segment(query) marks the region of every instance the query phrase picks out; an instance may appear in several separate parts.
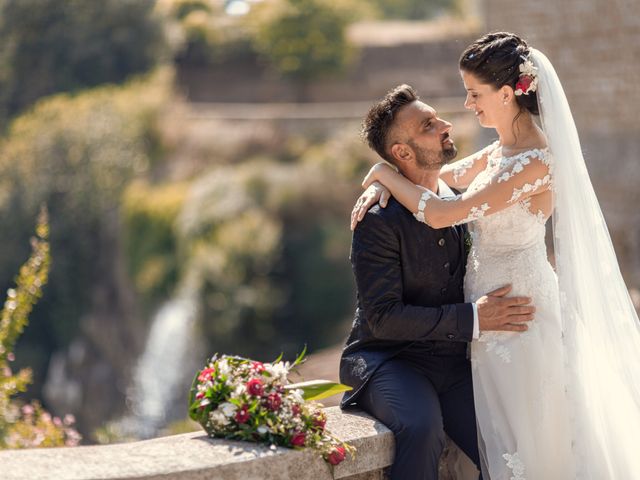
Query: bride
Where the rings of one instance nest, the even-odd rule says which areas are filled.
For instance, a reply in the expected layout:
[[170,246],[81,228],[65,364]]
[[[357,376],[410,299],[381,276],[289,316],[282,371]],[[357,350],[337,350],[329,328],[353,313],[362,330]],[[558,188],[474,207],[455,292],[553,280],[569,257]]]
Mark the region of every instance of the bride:
[[[355,206],[351,224],[360,221],[369,207],[390,192],[421,221],[435,228],[470,222],[472,242],[465,281],[465,301],[474,302],[486,292],[511,282],[514,294],[531,296],[538,310],[526,333],[482,332],[471,348],[474,391],[483,478],[494,480],[634,479],[640,477],[640,456],[636,451],[640,435],[640,332],[638,319],[620,273],[608,231],[586,169],[573,119],[563,89],[549,60],[516,35],[502,32],[485,35],[463,51],[459,65],[467,95],[465,107],[474,111],[482,127],[495,128],[500,139],[479,152],[443,168],[440,177],[452,187],[467,189],[463,194],[445,200],[423,187],[414,185],[385,163],[374,165],[362,185],[369,187]],[[546,258],[545,223],[552,217],[556,271]],[[532,119],[540,114],[541,130]]]

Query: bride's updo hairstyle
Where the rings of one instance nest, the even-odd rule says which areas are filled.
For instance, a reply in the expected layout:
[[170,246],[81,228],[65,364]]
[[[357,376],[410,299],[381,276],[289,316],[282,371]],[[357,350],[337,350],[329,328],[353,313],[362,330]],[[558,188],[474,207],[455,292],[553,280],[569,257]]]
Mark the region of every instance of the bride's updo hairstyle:
[[[483,83],[492,85],[496,90],[507,84],[516,91],[516,85],[521,75],[520,66],[529,57],[530,51],[528,44],[520,37],[512,33],[505,32],[489,33],[477,40],[466,48],[460,57],[459,64],[460,69],[473,75]],[[525,95],[514,96],[521,111],[526,110],[535,115],[539,115],[537,96],[536,92],[530,92]]]

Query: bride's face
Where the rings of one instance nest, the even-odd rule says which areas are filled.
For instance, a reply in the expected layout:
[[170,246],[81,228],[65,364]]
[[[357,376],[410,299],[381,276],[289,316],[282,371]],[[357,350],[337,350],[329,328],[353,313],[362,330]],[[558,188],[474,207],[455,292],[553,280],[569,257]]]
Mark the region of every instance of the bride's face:
[[468,110],[473,110],[481,126],[488,128],[495,128],[508,113],[505,105],[504,92],[500,89],[496,89],[491,85],[483,83],[471,73],[462,70],[460,71],[467,94],[464,105]]

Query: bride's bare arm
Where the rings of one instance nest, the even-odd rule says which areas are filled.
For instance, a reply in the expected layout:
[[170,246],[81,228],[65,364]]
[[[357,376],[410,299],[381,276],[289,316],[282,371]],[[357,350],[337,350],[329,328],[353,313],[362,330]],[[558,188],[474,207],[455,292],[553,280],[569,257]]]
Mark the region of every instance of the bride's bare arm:
[[414,213],[419,220],[435,228],[440,228],[469,222],[486,215],[491,215],[533,195],[540,193],[549,189],[551,181],[550,166],[545,158],[536,154],[526,157],[502,169],[482,188],[473,192],[468,192],[451,198],[441,199],[433,192],[413,183],[385,164],[377,164],[368,174],[362,186],[367,187],[372,181],[378,181],[388,188],[393,196],[408,209]]

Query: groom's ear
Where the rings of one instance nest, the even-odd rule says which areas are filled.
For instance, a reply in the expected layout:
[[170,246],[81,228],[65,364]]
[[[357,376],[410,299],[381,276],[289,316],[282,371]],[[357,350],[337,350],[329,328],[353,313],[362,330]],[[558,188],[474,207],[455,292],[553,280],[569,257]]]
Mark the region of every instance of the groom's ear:
[[396,143],[391,146],[390,152],[394,159],[398,162],[406,162],[412,159],[413,153],[411,149],[407,144],[401,143]]

